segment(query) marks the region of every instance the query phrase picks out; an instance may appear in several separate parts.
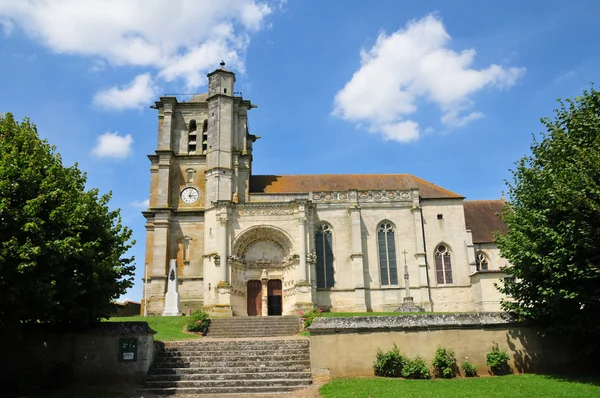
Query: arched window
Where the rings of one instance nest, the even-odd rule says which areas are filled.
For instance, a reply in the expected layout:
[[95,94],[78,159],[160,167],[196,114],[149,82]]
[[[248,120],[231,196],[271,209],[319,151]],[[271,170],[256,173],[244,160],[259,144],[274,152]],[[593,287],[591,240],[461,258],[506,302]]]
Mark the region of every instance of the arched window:
[[452,274],[451,255],[450,251],[446,245],[440,244],[437,248],[435,253],[435,257],[436,275],[437,284],[452,284],[453,282]]
[[207,154],[208,144],[208,131],[207,133],[208,127],[208,121],[206,118],[203,123],[202,132],[202,154]]
[[398,277],[396,259],[396,254],[394,229],[391,223],[387,222],[382,222],[378,228],[378,242],[379,260],[381,285],[398,285]]
[[480,251],[476,253],[476,267],[477,271],[486,270],[490,269],[489,268],[489,261],[487,256],[484,252]]
[[331,227],[327,224],[321,224],[317,229],[315,236],[315,250],[317,258],[316,270],[317,276],[317,288],[330,288],[334,286],[333,254],[332,245],[332,232]]

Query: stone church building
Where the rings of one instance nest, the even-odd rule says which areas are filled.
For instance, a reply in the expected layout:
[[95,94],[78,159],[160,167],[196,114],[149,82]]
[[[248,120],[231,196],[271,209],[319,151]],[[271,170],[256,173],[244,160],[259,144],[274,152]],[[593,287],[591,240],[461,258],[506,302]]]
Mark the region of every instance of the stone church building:
[[397,309],[436,311],[499,311],[501,295],[493,286],[507,276],[498,269],[507,264],[494,244],[493,232],[506,228],[497,215],[505,204],[501,200],[465,201],[463,196],[409,174],[353,175],[252,175],[253,147],[258,138],[248,130],[248,112],[256,106],[234,91],[235,74],[222,67],[208,74],[208,93],[197,95],[183,103],[172,97],[161,97],[154,107],[158,112],[158,140],[156,153],[148,156],[151,162],[150,208],[142,214],[146,217],[146,245],[144,301],[149,314],[177,315],[203,309],[214,316],[256,316],[296,314],[298,310],[316,307],[331,311],[393,311]]

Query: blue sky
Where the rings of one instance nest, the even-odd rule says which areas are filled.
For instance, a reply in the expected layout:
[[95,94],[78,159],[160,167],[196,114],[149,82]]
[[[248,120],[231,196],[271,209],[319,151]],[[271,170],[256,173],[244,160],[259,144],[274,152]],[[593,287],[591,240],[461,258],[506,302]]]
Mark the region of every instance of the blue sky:
[[543,130],[539,118],[552,115],[556,99],[576,96],[600,78],[599,1],[404,1],[230,0],[214,1],[70,0],[49,2],[0,0],[0,112],[13,112],[17,118],[29,117],[37,124],[40,135],[56,146],[67,166],[75,162],[88,174],[88,185],[113,194],[112,206],[121,208],[124,222],[133,229],[137,245],[132,250],[137,262],[136,284],[125,297],[135,300],[142,298],[144,219],[141,214],[149,193],[149,162],[146,156],[155,150],[157,113],[148,107],[161,95],[205,92],[205,74],[217,67],[222,58],[237,75],[236,89],[259,106],[249,114],[250,132],[262,137],[255,146],[253,172],[257,174],[370,173],[411,173],[472,199],[498,199],[514,162],[527,153],[533,135]]

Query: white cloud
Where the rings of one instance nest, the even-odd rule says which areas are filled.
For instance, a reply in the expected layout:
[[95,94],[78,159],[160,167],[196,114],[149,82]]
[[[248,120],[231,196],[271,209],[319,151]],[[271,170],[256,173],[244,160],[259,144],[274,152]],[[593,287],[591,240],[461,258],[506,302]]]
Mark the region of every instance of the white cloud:
[[375,44],[370,50],[361,52],[361,66],[342,90],[336,93],[333,114],[349,121],[367,123],[371,132],[379,132],[384,139],[405,142],[417,140],[421,134],[417,122],[406,118],[418,111],[420,101],[436,104],[441,110],[441,123],[447,126],[461,126],[484,116],[481,112],[468,110],[473,104],[470,96],[486,87],[502,89],[512,86],[525,72],[525,68],[505,67],[494,64],[479,70],[471,68],[476,50],[470,49],[457,52],[447,47],[451,38],[439,18],[430,15],[420,20],[409,22],[406,27],[390,35],[380,34]]
[[146,73],[135,77],[127,86],[121,87],[115,86],[95,94],[93,100],[94,104],[104,109],[113,110],[120,110],[140,108],[150,105],[156,94],[156,90],[149,73]]
[[113,133],[107,132],[98,137],[96,145],[91,152],[92,155],[102,158],[106,158],[125,159],[131,152],[131,144],[133,143],[133,139],[131,135],[121,136],[116,132]]
[[144,199],[146,200],[140,201],[136,200],[130,203],[130,205],[136,208],[145,209],[147,209],[149,206],[149,199]]
[[94,57],[115,66],[134,66],[157,72],[159,76],[169,81],[182,79],[189,90],[194,89],[205,83],[204,75],[212,68],[216,67],[222,58],[229,66],[243,71],[245,52],[249,42],[249,35],[264,27],[266,18],[273,10],[262,0],[182,0],[170,2],[159,0],[67,0],[55,1],[31,0],[27,1],[0,1],[0,20],[5,32],[10,32],[12,26],[21,28],[28,36],[48,47],[54,52]]

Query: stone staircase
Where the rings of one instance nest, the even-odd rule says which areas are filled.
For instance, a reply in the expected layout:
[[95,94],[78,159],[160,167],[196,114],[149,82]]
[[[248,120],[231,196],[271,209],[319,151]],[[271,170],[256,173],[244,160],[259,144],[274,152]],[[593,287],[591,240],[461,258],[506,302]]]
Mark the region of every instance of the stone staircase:
[[309,339],[296,337],[285,339],[225,339],[214,340],[207,338],[199,340],[172,342],[165,342],[158,352],[154,363],[147,376],[144,392],[160,395],[184,394],[197,395],[255,394],[262,396],[269,394],[280,394],[309,386],[312,381],[310,366]]
[[300,328],[300,319],[296,316],[267,316],[263,317],[236,317],[211,319],[211,323],[206,337],[225,338],[243,338],[266,337],[285,336],[298,335]]

